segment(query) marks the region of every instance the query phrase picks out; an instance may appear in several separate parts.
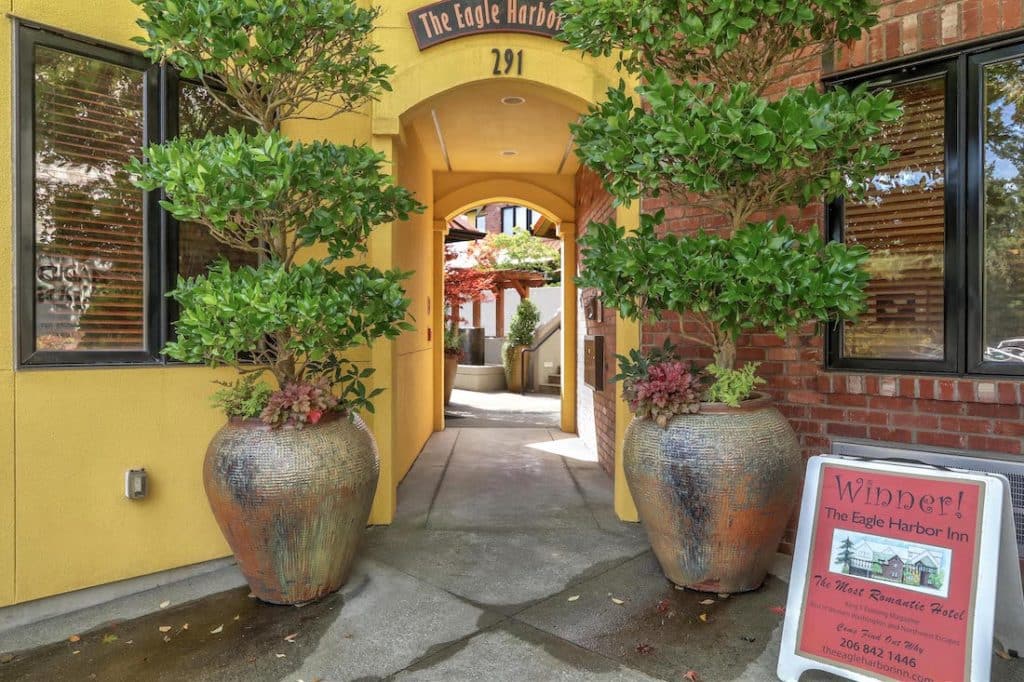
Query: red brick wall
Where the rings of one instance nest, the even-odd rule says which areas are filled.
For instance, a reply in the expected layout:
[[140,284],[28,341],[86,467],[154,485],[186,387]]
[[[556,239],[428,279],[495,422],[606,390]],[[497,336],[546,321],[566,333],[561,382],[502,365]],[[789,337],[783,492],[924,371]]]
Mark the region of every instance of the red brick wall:
[[[768,380],[767,390],[796,429],[806,455],[829,451],[834,440],[857,438],[919,448],[941,447],[1002,454],[1024,455],[1024,392],[1019,381],[952,377],[824,371],[823,364],[823,339],[810,329],[783,341],[771,334],[753,334],[741,339],[738,356],[741,361],[761,361],[760,374]],[[903,0],[883,3],[880,23],[865,38],[837,54],[810,63],[808,71],[794,78],[796,84],[812,82],[823,77],[822,62],[835,64],[834,72],[885,61],[1022,27],[1022,0],[964,0],[955,3],[932,0]],[[667,211],[666,230],[684,234],[701,227],[714,231],[723,228],[722,220],[701,207],[696,200],[673,206],[664,200],[646,200],[643,207],[648,212],[664,206]],[[642,327],[644,345],[657,345],[679,333],[679,320],[670,318]],[[808,228],[821,224],[824,210],[818,206],[801,211],[793,208],[786,213],[798,225]],[[686,353],[698,361],[709,361],[708,351],[687,347]],[[782,548],[792,550],[793,532],[789,532]]]
[[[603,336],[605,352],[605,383],[602,391],[594,391],[594,415],[600,465],[605,472],[612,476],[614,469],[615,439],[615,389],[609,380],[614,372],[615,338],[615,311],[604,310],[600,322],[587,320],[586,334]],[[585,234],[586,226],[592,221],[604,222],[614,215],[611,197],[603,189],[597,175],[585,168],[577,172],[575,184],[576,204],[576,219],[581,235]],[[597,296],[596,289],[581,289],[581,298],[585,302]],[[582,385],[579,390],[590,390]]]

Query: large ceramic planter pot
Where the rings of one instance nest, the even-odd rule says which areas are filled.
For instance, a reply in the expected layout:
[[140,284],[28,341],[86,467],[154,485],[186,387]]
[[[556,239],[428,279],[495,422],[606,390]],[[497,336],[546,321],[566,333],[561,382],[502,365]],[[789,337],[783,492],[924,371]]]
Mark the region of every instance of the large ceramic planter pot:
[[444,406],[449,404],[455,381],[458,370],[459,354],[451,354],[446,352],[444,356]]
[[763,583],[796,502],[803,461],[793,428],[764,395],[759,395],[736,408],[719,403],[702,403],[699,414],[675,416],[664,429],[649,419],[633,419],[625,434],[623,457],[625,476],[654,552],[666,576],[677,585],[701,591],[731,593],[753,590]]
[[522,351],[528,346],[514,346],[509,353],[506,371],[506,381],[509,392],[516,393],[522,392],[528,364],[527,360]]
[[379,470],[376,443],[362,420],[332,413],[317,424],[300,429],[273,429],[255,420],[231,420],[220,429],[209,445],[204,465],[204,483],[211,509],[255,596],[270,603],[291,604],[313,600],[339,589],[347,579],[368,518]]

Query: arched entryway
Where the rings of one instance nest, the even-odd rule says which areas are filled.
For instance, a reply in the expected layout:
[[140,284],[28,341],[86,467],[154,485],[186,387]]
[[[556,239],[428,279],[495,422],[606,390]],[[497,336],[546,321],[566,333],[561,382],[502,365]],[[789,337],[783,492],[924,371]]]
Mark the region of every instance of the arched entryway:
[[[374,426],[382,450],[382,480],[371,521],[388,523],[395,510],[395,487],[408,471],[429,434],[444,429],[443,380],[443,271],[445,232],[452,217],[485,202],[514,203],[538,211],[550,221],[553,236],[562,241],[562,386],[559,421],[563,432],[576,432],[577,327],[575,177],[577,165],[568,124],[604,94],[612,79],[612,67],[565,52],[561,43],[529,35],[500,35],[501,48],[524,54],[523,74],[494,76],[491,71],[492,36],[473,36],[419,52],[392,79],[393,88],[376,103],[369,122],[375,147],[392,161],[394,176],[428,206],[426,213],[378,231],[370,245],[373,261],[415,273],[407,286],[418,331],[399,339],[392,347],[377,345],[369,358],[384,382],[394,387],[394,399],[375,415]],[[617,469],[615,479],[617,509],[622,518],[635,519],[631,500]],[[628,343],[628,332],[618,338]]]

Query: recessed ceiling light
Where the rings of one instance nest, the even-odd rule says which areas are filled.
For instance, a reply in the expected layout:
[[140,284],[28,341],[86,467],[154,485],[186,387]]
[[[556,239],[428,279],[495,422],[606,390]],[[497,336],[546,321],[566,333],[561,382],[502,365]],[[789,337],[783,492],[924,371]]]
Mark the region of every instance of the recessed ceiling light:
[[503,104],[512,106],[524,104],[526,101],[524,97],[518,96],[506,96],[501,99],[501,103]]
[[518,155],[518,151],[509,149],[510,150],[502,150],[500,153],[501,156],[506,157],[514,157]]

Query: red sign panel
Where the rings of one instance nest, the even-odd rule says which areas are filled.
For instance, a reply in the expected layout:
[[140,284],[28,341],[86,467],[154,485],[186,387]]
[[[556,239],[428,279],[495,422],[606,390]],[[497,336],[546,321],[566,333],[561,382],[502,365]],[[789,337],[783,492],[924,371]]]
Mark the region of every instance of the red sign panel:
[[983,485],[977,481],[952,479],[916,473],[900,474],[828,463],[822,467],[811,541],[802,613],[795,646],[799,655],[884,680],[919,682],[969,681],[970,657],[983,501]]

